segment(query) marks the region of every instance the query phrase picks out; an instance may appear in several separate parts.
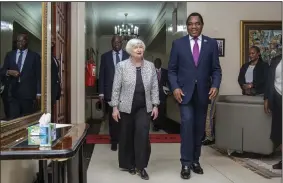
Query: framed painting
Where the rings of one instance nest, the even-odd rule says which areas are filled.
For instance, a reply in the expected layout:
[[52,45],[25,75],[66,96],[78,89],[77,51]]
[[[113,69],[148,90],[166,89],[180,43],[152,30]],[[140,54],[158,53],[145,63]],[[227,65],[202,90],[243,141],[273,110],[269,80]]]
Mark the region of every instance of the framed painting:
[[224,57],[225,55],[225,39],[223,38],[213,38],[217,41],[218,47],[219,57]]
[[282,46],[280,43],[280,39],[282,39],[282,21],[247,21],[243,20],[240,25],[241,29],[240,31],[241,33],[240,51],[241,57],[240,56],[241,66],[245,63],[249,62],[249,48],[252,46],[256,46],[260,48],[261,52],[262,59],[266,62],[270,63],[271,59],[276,56],[282,53]]

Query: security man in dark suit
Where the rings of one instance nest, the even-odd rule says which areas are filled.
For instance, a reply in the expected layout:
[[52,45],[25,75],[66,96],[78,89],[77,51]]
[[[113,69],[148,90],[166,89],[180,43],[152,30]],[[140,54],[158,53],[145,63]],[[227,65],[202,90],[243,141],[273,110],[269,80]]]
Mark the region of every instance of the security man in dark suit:
[[[54,108],[57,100],[59,100],[61,95],[61,87],[60,70],[60,65],[59,60],[56,59],[55,54],[55,50],[56,40],[54,36],[52,34],[51,37],[51,54],[52,52],[51,59],[51,106],[52,112],[54,112]],[[52,115],[52,119],[53,117],[54,119],[54,115]],[[51,120],[53,121],[55,119]]]
[[160,105],[158,106],[159,110],[159,114],[157,119],[153,121],[154,125],[153,130],[155,131],[159,131],[162,125],[162,122],[164,122],[166,113],[166,98],[167,96],[164,91],[163,87],[167,87],[168,85],[168,73],[166,69],[162,68],[161,69],[162,63],[162,62],[160,58],[157,58],[154,60],[154,64],[155,66],[158,79],[159,89],[159,95]]
[[10,88],[9,88],[11,96],[9,100],[9,118],[12,119],[33,113],[36,109],[34,108],[36,103],[38,107],[40,103],[41,93],[41,62],[39,54],[36,53],[28,49],[28,36],[25,34],[19,34],[17,37],[17,49],[10,52],[6,55],[2,69],[0,71],[0,76],[8,78]]
[[113,79],[114,81],[115,68],[118,62],[128,59],[129,57],[128,53],[122,49],[122,37],[118,36],[113,36],[112,41],[111,39],[112,46],[112,50],[109,51],[101,55],[101,63],[99,77],[99,92],[100,100],[103,100],[108,108],[109,118],[109,131],[111,139],[111,150],[116,151],[119,137],[119,123],[118,123],[113,119],[112,114],[112,107],[108,105],[111,100],[112,92]]

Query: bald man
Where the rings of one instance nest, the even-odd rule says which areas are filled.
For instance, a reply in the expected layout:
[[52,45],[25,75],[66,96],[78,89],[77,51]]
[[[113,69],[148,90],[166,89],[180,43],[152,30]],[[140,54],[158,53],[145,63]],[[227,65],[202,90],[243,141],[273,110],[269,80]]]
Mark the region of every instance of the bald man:
[[127,52],[122,49],[122,37],[118,36],[113,36],[111,40],[112,50],[109,51],[101,55],[101,63],[99,77],[99,92],[100,100],[104,101],[108,109],[109,117],[109,131],[111,139],[111,150],[115,151],[117,150],[117,146],[119,139],[119,123],[118,123],[113,119],[112,114],[112,107],[107,104],[111,101],[112,91],[112,87],[114,78],[115,68],[118,62],[129,58],[129,56]]

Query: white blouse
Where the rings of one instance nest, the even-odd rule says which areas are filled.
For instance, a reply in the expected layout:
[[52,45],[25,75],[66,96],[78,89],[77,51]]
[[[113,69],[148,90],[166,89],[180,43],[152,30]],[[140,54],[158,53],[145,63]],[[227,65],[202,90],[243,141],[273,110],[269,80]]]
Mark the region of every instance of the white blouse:
[[253,81],[253,73],[255,66],[256,65],[249,65],[249,66],[245,74],[245,79],[246,83],[252,83]]
[[282,95],[282,75],[281,77],[282,73],[282,59],[277,66],[275,72],[275,78],[274,85],[277,92],[281,95]]

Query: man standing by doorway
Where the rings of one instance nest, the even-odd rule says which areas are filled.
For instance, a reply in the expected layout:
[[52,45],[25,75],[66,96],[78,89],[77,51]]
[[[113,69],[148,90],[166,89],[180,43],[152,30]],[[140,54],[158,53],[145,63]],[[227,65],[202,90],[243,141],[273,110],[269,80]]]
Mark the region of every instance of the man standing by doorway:
[[34,112],[39,109],[35,104],[40,107],[41,91],[41,64],[40,55],[28,49],[28,38],[27,34],[19,34],[17,37],[17,49],[10,52],[6,55],[3,66],[0,73],[2,77],[4,76],[9,78],[11,96],[9,100],[9,119],[12,119],[23,116],[28,115]]
[[129,56],[127,52],[122,49],[122,37],[120,36],[113,36],[111,42],[112,46],[112,50],[109,51],[101,55],[101,62],[99,76],[99,96],[101,101],[104,101],[108,109],[109,117],[108,116],[109,124],[109,130],[111,141],[111,150],[116,151],[119,138],[119,123],[118,123],[113,119],[112,114],[112,107],[108,104],[111,100],[112,92],[112,87],[114,78],[115,70],[116,65],[121,61],[129,58]]
[[158,107],[159,114],[157,119],[153,121],[154,125],[153,130],[155,131],[159,131],[163,122],[164,123],[166,112],[166,96],[167,96],[164,91],[164,88],[162,87],[167,87],[168,79],[168,73],[166,69],[161,68],[162,64],[162,62],[160,58],[156,58],[154,61],[154,64],[155,66],[158,79],[159,89],[159,96],[160,104]]
[[60,64],[59,60],[56,59],[55,50],[56,43],[56,39],[53,34],[52,36],[51,34],[51,105],[52,121],[56,120],[55,119],[55,115],[54,111],[57,100],[59,100],[61,95],[61,89]]
[[[190,170],[198,174],[203,174],[203,170],[199,162],[201,151],[202,140],[204,133],[207,109],[209,99],[214,99],[216,96],[221,83],[222,73],[219,61],[218,46],[216,40],[210,38],[201,34],[204,24],[202,16],[198,13],[192,13],[186,20],[188,35],[174,41],[173,41],[170,58],[168,66],[168,79],[175,98],[179,102],[181,117],[181,165],[182,163],[181,176],[184,179],[189,179],[191,175]],[[212,78],[212,83],[210,88],[210,78]]]

